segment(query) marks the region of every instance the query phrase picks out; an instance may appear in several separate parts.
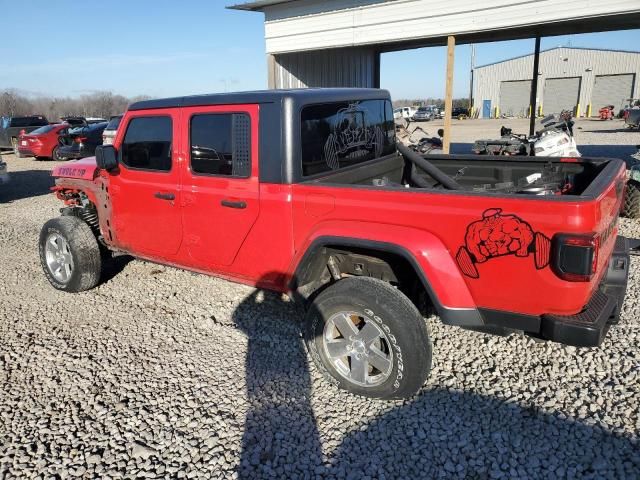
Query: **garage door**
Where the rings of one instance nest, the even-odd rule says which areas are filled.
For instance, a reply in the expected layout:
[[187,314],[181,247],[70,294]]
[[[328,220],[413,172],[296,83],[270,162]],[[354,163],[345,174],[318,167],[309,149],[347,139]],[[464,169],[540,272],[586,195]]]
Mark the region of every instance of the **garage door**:
[[531,80],[524,80],[520,81],[502,81],[500,85],[500,113],[509,116],[523,116],[528,115],[529,104],[530,98]]
[[592,116],[597,116],[599,109],[607,105],[614,105],[616,111],[625,104],[624,100],[628,99],[632,96],[634,81],[634,74],[621,74],[617,75],[606,75],[596,76],[592,98]]
[[545,115],[559,113],[563,110],[572,110],[573,112],[579,101],[580,83],[580,77],[572,77],[570,78],[553,78],[545,80],[543,103],[543,111]]

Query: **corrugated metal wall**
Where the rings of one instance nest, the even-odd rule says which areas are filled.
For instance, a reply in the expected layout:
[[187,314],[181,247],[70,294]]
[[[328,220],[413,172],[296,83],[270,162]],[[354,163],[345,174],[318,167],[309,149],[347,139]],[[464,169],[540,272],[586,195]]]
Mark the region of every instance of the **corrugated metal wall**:
[[372,88],[376,87],[378,73],[377,54],[373,49],[363,48],[350,48],[348,49],[336,49],[312,52],[304,52],[274,55],[270,65],[269,88],[334,87],[357,87]]
[[280,53],[296,51],[358,46],[457,35],[547,24],[640,11],[640,0],[543,0],[515,2],[511,0],[484,0],[480,3],[466,0],[394,0],[306,0],[286,3],[265,7],[265,36],[267,53]]
[[[640,53],[564,47],[558,48],[541,52],[538,82],[538,105],[542,105],[544,113],[554,113],[546,109],[544,97],[544,86],[547,78],[558,78],[581,77],[579,101],[581,115],[585,114],[587,106],[591,103],[595,77],[599,75],[622,74],[634,74],[636,79],[640,77]],[[473,93],[475,106],[480,109],[483,100],[491,100],[492,105],[499,105],[500,93],[500,85],[502,81],[524,80],[531,77],[533,66],[533,55],[526,56],[476,68],[474,72],[474,84]],[[640,82],[635,82],[633,96],[640,97]],[[596,110],[602,106],[592,105],[592,115]]]

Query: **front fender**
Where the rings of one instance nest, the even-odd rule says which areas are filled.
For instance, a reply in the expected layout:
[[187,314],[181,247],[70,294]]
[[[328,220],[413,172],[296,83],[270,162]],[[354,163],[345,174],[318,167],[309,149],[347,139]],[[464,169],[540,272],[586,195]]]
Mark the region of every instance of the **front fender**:
[[290,270],[292,277],[304,261],[304,257],[317,248],[325,245],[366,247],[398,254],[403,256],[413,265],[425,284],[439,313],[446,310],[469,309],[477,312],[475,303],[455,262],[452,254],[440,240],[432,233],[409,227],[361,222],[332,221],[319,224],[299,246]]

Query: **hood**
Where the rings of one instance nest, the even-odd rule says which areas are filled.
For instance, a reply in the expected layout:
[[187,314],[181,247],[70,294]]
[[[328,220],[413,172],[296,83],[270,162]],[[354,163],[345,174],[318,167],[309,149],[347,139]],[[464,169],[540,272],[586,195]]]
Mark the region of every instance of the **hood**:
[[64,177],[65,178],[74,178],[88,180],[93,180],[97,174],[99,169],[96,164],[96,157],[88,157],[74,161],[69,161],[62,165],[55,167],[52,171],[52,176],[58,178]]

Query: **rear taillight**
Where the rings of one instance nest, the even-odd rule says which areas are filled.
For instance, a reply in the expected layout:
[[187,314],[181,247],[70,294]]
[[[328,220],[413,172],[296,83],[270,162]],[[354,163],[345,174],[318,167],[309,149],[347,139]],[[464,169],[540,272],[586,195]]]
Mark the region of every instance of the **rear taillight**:
[[87,140],[87,137],[76,137],[74,141],[80,144]]
[[596,272],[598,260],[599,238],[595,235],[556,234],[553,240],[554,245],[553,250],[554,254],[553,269],[558,276],[564,280],[574,282],[586,282],[591,281]]

